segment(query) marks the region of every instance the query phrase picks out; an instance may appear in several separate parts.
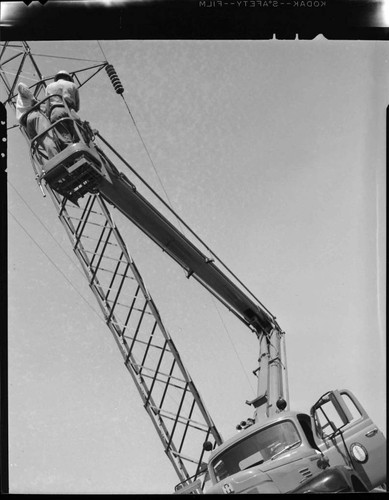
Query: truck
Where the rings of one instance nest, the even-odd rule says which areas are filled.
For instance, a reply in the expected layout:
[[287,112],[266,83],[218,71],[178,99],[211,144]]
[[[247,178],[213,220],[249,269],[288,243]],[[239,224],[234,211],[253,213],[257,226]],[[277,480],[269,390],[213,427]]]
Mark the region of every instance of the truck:
[[[238,434],[222,443],[212,451],[203,481],[196,482],[199,491],[212,494],[223,493],[322,493],[370,491],[378,487],[385,487],[386,475],[386,440],[352,392],[345,389],[328,391],[312,407],[309,414],[289,410],[284,342],[284,334],[273,316],[263,309],[256,306],[246,294],[242,292],[211,262],[155,209],[137,190],[125,175],[119,173],[104,153],[100,151],[101,175],[97,188],[105,199],[117,208],[184,267],[190,275],[195,275],[200,282],[238,314],[257,334],[260,345],[257,398],[246,402],[255,408],[254,417],[240,424]],[[41,175],[41,179],[49,179],[54,186],[60,185],[62,194],[73,199],[79,192],[72,183],[69,192],[63,190],[63,175],[54,171],[61,170],[75,180],[77,169],[84,163],[79,159],[80,153],[73,154],[70,150],[60,153],[73,160],[56,159]],[[193,483],[184,482],[176,487],[176,493],[194,492]],[[86,158],[84,151],[83,160],[90,171],[94,163]],[[210,451],[210,442],[204,442],[204,450]],[[81,136],[76,146],[80,151]],[[92,147],[85,144],[83,148]]]
[[[126,364],[139,388],[145,405],[181,481],[175,488],[175,494],[203,494],[276,493],[280,494],[362,492],[386,489],[386,439],[352,392],[347,389],[329,390],[314,403],[309,412],[291,411],[289,402],[285,339],[285,334],[274,316],[227,268],[227,272],[216,258],[211,258],[151,203],[116,165],[96,139],[100,139],[128,168],[129,166],[101,135],[87,123],[74,116],[64,100],[63,105],[68,111],[68,118],[61,119],[65,123],[71,121],[78,139],[49,161],[42,154],[42,138],[48,131],[28,140],[31,159],[36,179],[43,193],[43,186],[50,194],[62,218],[69,204],[78,206],[88,196],[98,200],[124,254],[126,249],[115,226],[111,223],[105,208],[105,203],[116,208],[151,239],[186,271],[187,277],[195,279],[245,324],[258,339],[259,347],[258,368],[254,371],[258,382],[256,398],[245,402],[254,409],[253,416],[238,424],[236,435],[224,441],[209,417],[193,384],[183,367],[186,382],[183,399],[187,390],[191,391],[207,422],[206,435],[194,475],[189,475],[182,462],[186,459],[181,450],[191,418],[187,422],[179,449],[173,447],[172,440],[177,424],[183,422],[180,413],[169,417],[175,422],[169,431],[161,420],[162,410],[153,403],[150,394],[159,375],[158,369],[149,392],[144,396],[145,384],[139,377],[144,364],[131,363],[131,351],[123,352]],[[112,307],[96,281],[97,267],[93,269],[84,252],[76,250],[105,316],[108,325],[123,343],[124,335],[119,331]],[[123,89],[112,65],[105,63],[105,67],[117,93],[122,93]],[[76,247],[81,237],[71,226],[70,217],[63,223]],[[182,363],[171,341],[166,337],[167,344],[163,347],[160,362],[168,345],[177,362]],[[37,96],[44,87],[48,79],[41,78],[35,86]],[[13,103],[12,93],[17,81],[8,87],[9,103]],[[160,328],[161,321],[154,306],[151,306]],[[24,42],[22,49],[32,58],[28,45]],[[35,105],[35,109],[43,105],[48,98],[43,98]],[[146,301],[150,305],[151,299],[145,291]],[[48,129],[55,133],[55,123]],[[171,383],[168,376],[165,391]],[[209,453],[207,463],[202,459]],[[117,295],[114,306],[120,302]]]
[[212,494],[221,493],[323,493],[366,492],[378,487],[385,488],[386,474],[386,443],[382,432],[377,428],[352,392],[346,389],[326,392],[311,408],[310,415],[293,411],[284,411],[273,417],[253,423],[225,442],[213,451],[208,465],[205,491]]

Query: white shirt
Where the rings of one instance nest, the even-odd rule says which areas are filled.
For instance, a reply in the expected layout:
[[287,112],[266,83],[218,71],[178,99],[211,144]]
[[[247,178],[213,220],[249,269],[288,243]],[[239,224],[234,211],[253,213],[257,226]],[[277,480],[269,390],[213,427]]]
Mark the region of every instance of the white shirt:
[[18,95],[16,101],[16,120],[20,123],[25,113],[30,110],[33,105],[37,102],[34,97],[30,89],[24,83],[18,83]]
[[[50,96],[54,94],[58,94],[61,95],[68,105],[77,112],[79,109],[80,105],[78,88],[74,83],[66,80],[59,79],[59,80],[48,85],[46,89],[46,96]],[[50,99],[50,107],[56,103],[62,104],[62,101],[60,97],[55,96]]]

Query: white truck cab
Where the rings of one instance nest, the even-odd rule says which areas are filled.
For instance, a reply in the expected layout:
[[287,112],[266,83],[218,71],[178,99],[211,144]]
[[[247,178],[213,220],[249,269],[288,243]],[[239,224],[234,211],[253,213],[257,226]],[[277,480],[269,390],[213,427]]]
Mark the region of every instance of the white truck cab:
[[386,441],[382,433],[374,424],[359,402],[349,390],[327,392],[311,409],[311,418],[307,414],[288,411],[250,426],[225,442],[212,452],[209,462],[207,476],[203,489],[205,493],[272,493],[369,491],[386,482]]
[[211,486],[205,487],[204,493],[285,493],[291,490],[304,481],[320,472],[321,454],[314,443],[308,415],[291,412],[283,412],[279,416],[251,426],[225,442],[214,451],[209,462],[208,470]]

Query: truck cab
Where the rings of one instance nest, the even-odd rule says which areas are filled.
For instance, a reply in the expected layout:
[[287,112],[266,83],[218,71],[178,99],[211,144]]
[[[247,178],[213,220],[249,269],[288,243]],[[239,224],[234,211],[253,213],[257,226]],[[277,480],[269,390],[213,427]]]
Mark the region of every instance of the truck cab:
[[254,424],[226,441],[212,452],[203,489],[205,493],[307,493],[355,491],[369,491],[386,481],[385,438],[350,391],[343,390],[326,393],[312,408],[310,416],[304,413],[288,411]]
[[256,423],[225,442],[214,451],[210,460],[208,468],[210,482],[212,486],[205,488],[205,493],[286,493],[321,471],[320,466],[322,456],[313,439],[313,435],[310,426],[310,419],[308,415],[289,411],[260,423]]

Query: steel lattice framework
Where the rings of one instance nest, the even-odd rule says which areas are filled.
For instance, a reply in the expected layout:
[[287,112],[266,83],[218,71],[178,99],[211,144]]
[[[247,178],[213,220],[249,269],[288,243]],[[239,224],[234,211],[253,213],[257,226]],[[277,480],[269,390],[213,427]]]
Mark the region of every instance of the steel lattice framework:
[[203,457],[202,443],[211,439],[221,443],[220,437],[202,402],[194,384],[184,366],[172,339],[165,327],[158,310],[143,281],[142,277],[121,236],[103,199],[97,194],[85,196],[79,207],[68,202],[63,204],[58,195],[49,190],[58,212],[59,217],[66,230],[92,290],[100,306],[107,324],[123,357],[125,365],[132,377],[141,396],[144,405],[161,439],[166,453],[172,462],[179,477],[183,480],[199,473]]
[[[89,194],[80,199],[78,206],[68,201],[45,185],[54,206],[71,242],[73,250],[79,261],[108,326],[124,359],[124,363],[139,392],[145,408],[162,442],[165,452],[172,463],[181,482],[191,483],[201,474],[204,455],[203,442],[210,441],[213,447],[221,443],[222,439],[209,415],[191,378],[184,366],[172,339],[165,327],[155,303],[147,289],[140,273],[123,240],[106,203],[99,194]],[[15,89],[26,65],[33,69],[37,81],[34,87],[36,97],[43,92],[48,78],[43,77],[27,42],[0,44],[0,75],[7,92],[6,103],[14,107]],[[80,87],[108,64],[104,62],[86,69],[72,72]],[[81,82],[82,70],[85,77]]]

